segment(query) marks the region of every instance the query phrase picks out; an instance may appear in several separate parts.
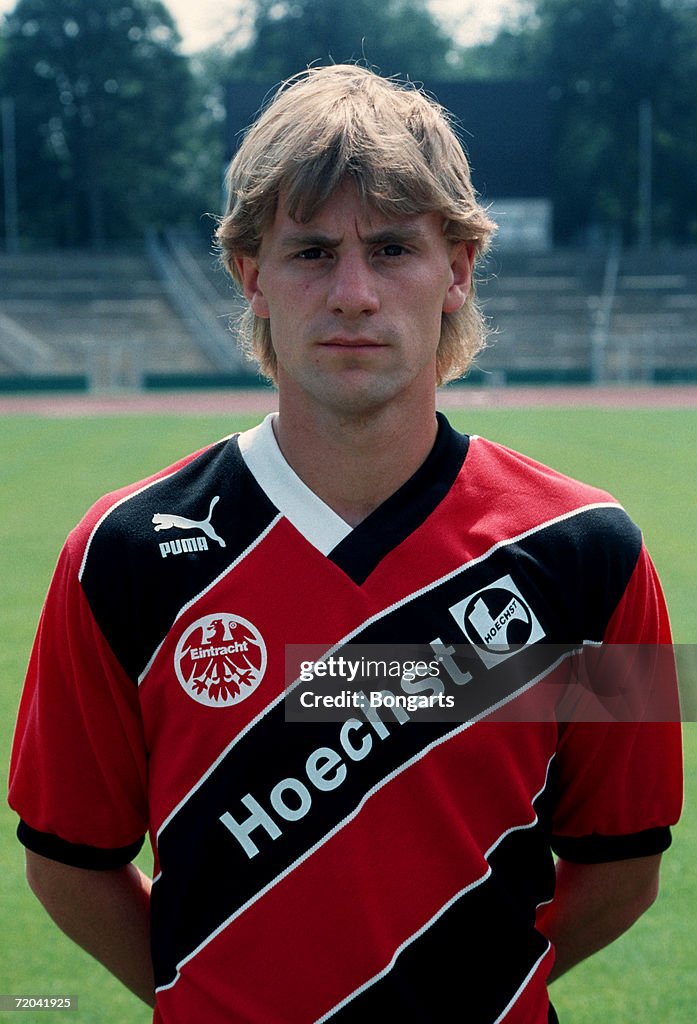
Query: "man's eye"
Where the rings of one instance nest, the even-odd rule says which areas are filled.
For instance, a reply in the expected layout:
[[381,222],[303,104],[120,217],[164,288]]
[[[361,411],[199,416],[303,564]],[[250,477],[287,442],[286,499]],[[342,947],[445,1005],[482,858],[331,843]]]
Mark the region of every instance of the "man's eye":
[[305,260],[316,260],[321,258],[324,254],[324,250],[317,246],[318,247],[310,247],[298,253],[298,258]]
[[392,243],[382,247],[379,254],[389,257],[396,257],[404,255],[406,251],[405,247],[397,243]]

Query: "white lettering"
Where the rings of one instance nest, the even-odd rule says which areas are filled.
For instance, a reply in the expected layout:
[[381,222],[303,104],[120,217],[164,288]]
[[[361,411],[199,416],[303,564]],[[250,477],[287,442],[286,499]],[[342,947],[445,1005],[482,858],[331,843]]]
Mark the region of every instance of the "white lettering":
[[446,646],[440,638],[435,638],[430,645],[448,673],[453,683],[458,686],[467,685],[473,678],[470,672],[462,672],[452,656],[456,649],[452,646]]
[[[455,648],[446,646],[438,638],[430,643],[437,660],[408,663],[406,673],[402,665],[401,687],[404,692],[396,695],[387,690],[366,692],[345,690],[337,695],[317,695],[308,690],[300,694],[300,705],[305,708],[321,706],[361,707],[365,721],[352,717],[342,723],[339,734],[340,747],[352,763],[362,761],[373,749],[376,737],[383,741],[392,734],[377,709],[390,710],[393,727],[411,721],[410,711],[423,707],[455,707],[453,695],[443,696],[444,684],[438,673],[441,665],[445,665],[454,685],[462,686],[472,679],[471,674],[461,672],[453,657]],[[220,821],[237,841],[250,859],[260,851],[251,835],[261,827],[273,841],[283,834],[281,826],[252,794],[247,793],[241,800],[250,813],[244,821],[238,822],[229,811],[220,816]],[[321,746],[310,752],[305,761],[306,782],[316,791],[330,792],[340,787],[348,777],[348,769],[339,752],[329,746]],[[270,790],[269,801],[277,816],[287,822],[300,821],[313,807],[313,794],[306,783],[295,777],[285,777]],[[300,673],[309,681],[318,676],[347,676],[353,663],[342,657],[320,662],[301,662]],[[218,647],[201,647],[192,651],[192,658],[206,658],[247,649],[247,640]]]
[[182,538],[178,540],[162,542],[159,545],[160,553],[162,558],[166,558],[170,555],[177,555],[189,553],[195,553],[208,550],[208,542],[204,536],[197,536],[192,538]]
[[[335,789],[345,781],[347,773],[347,769],[337,752],[328,747],[321,747],[314,751],[307,760],[306,769],[309,780],[318,789],[325,792]],[[334,775],[330,777],[332,770]]]
[[343,723],[340,733],[340,738],[341,746],[349,757],[354,761],[359,761],[366,757],[372,748],[373,742],[372,738],[369,734],[364,737],[360,745],[356,747],[352,744],[349,733],[363,729],[364,723],[354,718],[352,718]]
[[[381,691],[371,691],[368,706],[364,708],[364,713],[374,731],[382,741],[390,736],[389,730],[377,713],[375,708],[381,706],[380,703],[374,703],[376,696],[381,694],[389,696],[393,696],[390,691],[385,690]],[[394,718],[401,725],[410,720],[410,717],[406,711],[399,707],[393,707]]]
[[[297,779],[290,777],[280,781],[272,790],[270,796],[271,804],[279,815],[287,821],[297,821],[308,813],[312,804],[312,799],[309,791],[305,785]],[[299,805],[294,808],[289,806],[285,801],[283,795],[287,791],[295,793],[299,800]]]
[[216,647],[191,648],[190,657],[195,660],[200,659],[204,659],[244,652],[248,651],[248,641],[244,640],[228,645]]
[[273,841],[277,839],[283,834],[276,823],[251,794],[246,794],[241,801],[251,812],[245,822],[240,823],[227,811],[219,819],[242,846],[250,859],[258,854],[259,850],[255,843],[249,838],[252,831],[259,827],[264,828]]
[[300,680],[304,682],[311,682],[313,679],[313,674],[314,662],[310,661],[302,661],[300,668]]
[[410,679],[403,677],[401,681],[402,688],[406,693],[416,695],[429,693],[434,695],[438,695],[444,693],[444,684],[438,675],[434,677],[430,675],[425,678],[417,679]]

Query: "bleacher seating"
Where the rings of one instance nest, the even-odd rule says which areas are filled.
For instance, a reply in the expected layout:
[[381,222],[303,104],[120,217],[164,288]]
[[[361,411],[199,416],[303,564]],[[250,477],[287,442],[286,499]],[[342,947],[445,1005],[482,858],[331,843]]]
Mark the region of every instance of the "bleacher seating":
[[604,262],[602,255],[573,252],[557,252],[546,254],[495,252],[488,260],[483,280],[478,284],[478,293],[492,329],[490,344],[477,362],[485,380],[497,383],[533,380],[581,381],[589,379],[591,341],[595,316],[603,286]]
[[208,373],[214,368],[196,343],[189,325],[176,311],[143,251],[114,254],[85,252],[53,251],[0,257],[0,335],[6,342],[0,349],[0,373],[17,373],[16,360],[8,359],[6,350],[13,345],[10,330],[18,330],[52,352],[50,372],[61,374],[86,374],[95,382],[133,384],[145,373]]
[[692,250],[658,252],[649,254],[627,253],[622,256],[613,305],[608,352],[608,372],[617,381],[656,381],[697,378],[697,252]]
[[[478,276],[478,294],[493,330],[489,345],[479,357],[471,379],[492,384],[531,382],[648,382],[697,379],[697,250],[620,254],[610,275],[607,252],[566,250],[540,254],[494,251]],[[202,342],[201,331],[207,322],[216,328],[218,351],[226,348],[230,321],[242,301],[212,253],[209,237],[178,233],[168,239],[169,251],[184,277],[195,278],[198,312],[205,306],[209,317],[195,323],[161,280],[144,249],[110,254],[56,251],[0,257],[0,375],[35,374],[84,374],[93,387],[136,387],[148,376],[180,374],[214,379],[225,367]],[[233,334],[229,334],[231,352],[235,351]]]

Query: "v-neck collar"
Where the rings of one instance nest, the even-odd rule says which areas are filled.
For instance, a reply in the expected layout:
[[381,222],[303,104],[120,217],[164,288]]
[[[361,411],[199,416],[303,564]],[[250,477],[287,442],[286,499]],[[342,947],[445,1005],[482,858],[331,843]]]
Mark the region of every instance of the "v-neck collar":
[[273,426],[277,413],[270,413],[258,426],[240,434],[238,440],[240,452],[248,468],[274,505],[311,544],[323,554],[328,555],[353,529],[305,484],[284,458],[276,439]]
[[286,461],[277,443],[273,428],[274,413],[266,417],[258,426],[239,435],[238,445],[246,466],[277,509],[316,549],[336,564],[357,584],[363,583],[382,559],[420,526],[447,494],[464,462],[470,439],[456,432],[441,413],[437,413],[438,431],[433,448],[420,468],[393,494],[356,527],[351,527],[305,484]]

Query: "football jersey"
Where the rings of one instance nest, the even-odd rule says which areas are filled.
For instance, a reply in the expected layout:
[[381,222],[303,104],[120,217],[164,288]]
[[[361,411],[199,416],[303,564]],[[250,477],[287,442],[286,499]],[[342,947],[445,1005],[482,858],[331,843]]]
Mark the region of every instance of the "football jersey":
[[[306,487],[283,459],[269,418],[253,430],[224,439],[147,480],[101,499],[71,534],[60,557],[39,625],[17,723],[9,800],[20,816],[19,837],[29,849],[69,864],[102,869],[130,862],[149,832],[155,860],[152,896],[152,944],[157,992],[155,1020],[164,1024],[286,1024],[373,1019],[442,1023],[459,1007],[469,1024],[538,1024],[555,1019],[545,988],[554,950],[535,926],[538,908],[554,898],[554,852],[570,860],[594,862],[662,852],[681,806],[679,727],[674,722],[560,721],[541,704],[517,722],[493,714],[494,705],[523,706],[560,664],[550,664],[499,703],[495,689],[502,658],[513,667],[522,649],[670,643],[664,600],[639,531],[615,499],[483,438],[460,436],[441,416],[435,446],[418,472],[358,526],[351,528]],[[483,701],[476,714],[457,720],[418,721],[407,711],[354,709],[335,722],[286,720],[286,650],[292,644],[339,652],[348,644],[414,643],[437,654],[443,691],[473,690]],[[464,645],[473,652],[471,672],[455,654]]]

